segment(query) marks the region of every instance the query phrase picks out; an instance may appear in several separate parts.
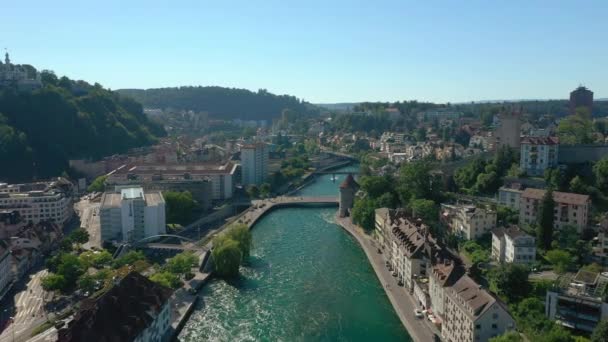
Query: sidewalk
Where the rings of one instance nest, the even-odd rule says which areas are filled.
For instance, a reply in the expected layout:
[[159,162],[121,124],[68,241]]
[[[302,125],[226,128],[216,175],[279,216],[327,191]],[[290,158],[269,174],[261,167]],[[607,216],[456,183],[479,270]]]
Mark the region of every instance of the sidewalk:
[[371,238],[362,233],[361,229],[352,223],[349,218],[341,218],[336,216],[336,222],[354,237],[359,243],[366,255],[396,312],[403,324],[414,341],[433,341],[434,333],[436,333],[440,336],[439,331],[425,318],[420,319],[414,316],[414,310],[416,306],[414,299],[409,295],[403,287],[398,286],[396,281],[385,266],[385,262],[381,254],[377,253],[377,248]]

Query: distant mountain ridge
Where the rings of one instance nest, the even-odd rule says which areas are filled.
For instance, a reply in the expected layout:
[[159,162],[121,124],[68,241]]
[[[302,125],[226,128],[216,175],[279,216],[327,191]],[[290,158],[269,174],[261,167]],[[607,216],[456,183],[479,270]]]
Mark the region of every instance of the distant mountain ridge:
[[205,111],[209,113],[209,117],[218,119],[271,120],[279,118],[283,110],[287,109],[302,115],[310,115],[317,114],[319,110],[316,106],[289,95],[275,95],[263,89],[253,92],[247,89],[229,88],[214,86],[184,86],[180,87],[147,89],[120,89],[116,91],[120,94],[131,97],[142,104],[147,108],[159,108],[164,109],[171,108],[181,110]]

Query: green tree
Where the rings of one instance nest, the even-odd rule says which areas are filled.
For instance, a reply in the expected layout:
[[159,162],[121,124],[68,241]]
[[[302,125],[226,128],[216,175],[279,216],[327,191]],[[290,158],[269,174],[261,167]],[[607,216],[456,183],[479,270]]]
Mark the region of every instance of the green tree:
[[528,295],[531,290],[531,286],[528,281],[529,269],[524,266],[513,264],[509,264],[505,265],[502,265],[488,272],[488,278],[490,290],[500,296],[504,300],[508,302],[516,302]]
[[192,267],[196,266],[198,260],[196,256],[191,252],[186,251],[178,254],[168,260],[166,264],[166,270],[174,274],[180,275],[184,275],[189,272],[190,272]]
[[80,254],[79,258],[81,262],[85,268],[91,267],[100,268],[112,264],[112,256],[106,249],[101,251],[86,251]]
[[523,339],[518,332],[514,331],[509,331],[501,335],[490,339],[489,342],[521,342],[525,341]]
[[356,198],[354,205],[351,211],[352,218],[353,222],[368,231],[372,231],[374,228],[374,218],[376,206],[374,201],[368,197],[362,198]]
[[87,189],[88,192],[103,192],[105,189],[105,182],[107,178],[106,174],[98,177],[91,183]]
[[542,301],[535,297],[529,297],[531,298],[526,298],[517,304],[513,306],[512,313],[516,321],[518,328],[531,338],[533,338],[546,332],[552,329],[554,323],[545,316],[545,306]]
[[556,272],[563,273],[567,271],[572,264],[573,259],[571,255],[567,251],[563,250],[556,249],[550,251],[546,253],[546,258],[555,268]]
[[441,198],[441,193],[442,181],[433,173],[432,166],[428,162],[422,161],[415,162],[409,163],[401,166],[398,191],[402,204],[407,205],[411,199],[430,199],[438,202]]
[[604,319],[597,324],[596,328],[595,328],[591,337],[591,342],[608,342],[608,319]]
[[253,184],[248,186],[246,191],[250,198],[254,199],[259,197],[260,193],[259,189],[255,184],[254,186]]
[[126,254],[119,258],[114,260],[112,264],[113,268],[117,269],[126,265],[131,265],[138,261],[145,261],[146,259],[145,255],[140,251],[130,251],[126,253]]
[[174,289],[177,289],[181,287],[182,283],[178,276],[170,272],[166,271],[160,271],[162,272],[157,272],[153,274],[149,277],[150,280],[166,287]]
[[79,276],[85,272],[85,268],[78,257],[72,254],[64,254],[61,259],[61,263],[59,265],[56,273],[64,277],[68,287],[74,285]]
[[238,224],[230,229],[227,233],[227,237],[237,242],[241,251],[243,260],[244,261],[249,258],[252,244],[252,235],[247,225],[243,224]]
[[589,194],[589,188],[587,184],[585,184],[585,183],[581,177],[577,175],[570,181],[569,186],[571,192],[581,194]]
[[238,242],[231,239],[224,239],[218,240],[214,240],[214,247],[212,251],[212,256],[215,267],[215,270],[219,276],[227,278],[238,276],[240,263],[243,258],[241,250]]
[[368,195],[375,199],[379,197],[384,194],[392,191],[394,182],[387,176],[366,176],[360,178],[359,183],[361,187],[361,190],[365,191]]
[[426,223],[437,222],[439,214],[439,210],[437,206],[434,201],[425,199],[415,199],[410,202],[410,207],[412,211],[413,217],[420,218]]
[[545,192],[540,205],[540,213],[538,221],[537,230],[537,238],[542,247],[546,249],[550,249],[553,236],[554,222],[554,214],[555,202],[553,198],[553,192],[551,188]]
[[67,284],[66,280],[65,280],[64,276],[58,274],[54,274],[52,273],[42,278],[41,283],[42,286],[44,290],[49,292],[52,291],[62,291],[66,288]]
[[264,183],[260,186],[259,190],[260,196],[264,198],[266,198],[270,196],[271,192],[271,185],[268,183]]
[[166,205],[166,220],[170,223],[188,224],[192,221],[193,212],[196,208],[197,204],[192,195],[189,191],[165,191],[163,195]]
[[602,189],[605,194],[608,194],[608,156],[596,162],[593,167],[593,171],[595,178],[596,185],[598,189]]
[[70,233],[68,237],[73,243],[82,244],[86,244],[89,240],[89,232],[82,228],[78,228]]
[[583,109],[578,109],[575,115],[568,116],[560,121],[557,130],[558,136],[560,140],[560,144],[570,145],[579,144],[586,144],[593,143],[592,131],[592,123],[589,112]]

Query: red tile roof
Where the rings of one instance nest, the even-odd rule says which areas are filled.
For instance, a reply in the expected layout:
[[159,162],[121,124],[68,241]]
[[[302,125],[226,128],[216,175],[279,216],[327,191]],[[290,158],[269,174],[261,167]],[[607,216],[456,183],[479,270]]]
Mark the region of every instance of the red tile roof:
[[359,188],[359,184],[355,181],[353,176],[351,175],[353,174],[348,174],[345,180],[341,183],[340,187],[341,189],[352,188],[357,189]]
[[[587,195],[554,191],[553,194],[553,198],[555,202],[576,205],[584,205],[588,204],[589,200],[589,196]],[[522,198],[528,198],[533,199],[540,200],[544,197],[546,190],[540,189],[531,188],[527,188],[522,194]]]

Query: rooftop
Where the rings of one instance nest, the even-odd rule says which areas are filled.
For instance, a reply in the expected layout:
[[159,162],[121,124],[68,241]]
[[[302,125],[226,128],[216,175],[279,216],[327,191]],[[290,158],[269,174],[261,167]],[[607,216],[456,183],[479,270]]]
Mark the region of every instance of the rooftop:
[[59,330],[59,341],[69,342],[76,341],[132,341],[152,323],[169,299],[172,293],[170,289],[153,282],[136,272],[131,272],[105,293],[96,299],[85,299],[72,321],[66,327]]
[[345,179],[340,185],[340,188],[343,189],[350,188],[359,189],[359,184],[355,181],[353,176],[349,173]]
[[494,304],[499,301],[497,299],[484,289],[471,278],[467,275],[464,275],[451,287],[453,295],[457,297],[457,301],[467,310],[465,310],[471,317],[476,318],[480,316]]
[[558,137],[523,137],[521,140],[522,145],[523,144],[538,145],[558,145],[559,141]]
[[[553,191],[553,199],[558,203],[563,203],[577,205],[586,205],[589,201],[589,196],[580,194]],[[533,199],[540,200],[544,197],[546,190],[540,189],[531,188],[527,188],[522,194],[522,198],[529,198]]]
[[121,189],[121,198],[126,199],[135,199],[139,198],[143,199],[144,195],[143,188],[139,187],[132,187],[134,188],[129,188]]

